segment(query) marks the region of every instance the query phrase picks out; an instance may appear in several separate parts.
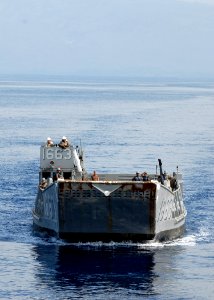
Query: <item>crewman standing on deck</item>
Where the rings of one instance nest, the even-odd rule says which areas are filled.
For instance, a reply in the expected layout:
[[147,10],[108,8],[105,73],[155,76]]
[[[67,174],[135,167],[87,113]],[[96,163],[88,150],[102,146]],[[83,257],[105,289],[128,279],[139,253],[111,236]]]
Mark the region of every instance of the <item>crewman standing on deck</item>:
[[57,168],[56,177],[57,181],[59,179],[64,179],[62,170],[60,169],[62,168]]
[[132,179],[132,181],[142,181],[142,177],[141,177],[139,172],[136,172],[136,174]]
[[149,179],[147,172],[143,172],[141,175],[142,177],[143,182],[144,181],[148,181]]
[[94,171],[91,177],[92,180],[95,181],[99,181],[99,177],[96,172],[97,171]]

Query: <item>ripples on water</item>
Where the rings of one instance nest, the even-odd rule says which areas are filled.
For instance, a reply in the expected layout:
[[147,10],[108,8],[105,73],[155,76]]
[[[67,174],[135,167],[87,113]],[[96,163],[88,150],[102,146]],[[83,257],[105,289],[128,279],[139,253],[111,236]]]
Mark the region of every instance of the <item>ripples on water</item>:
[[[56,82],[18,82],[0,81],[1,171],[2,175],[0,183],[1,192],[0,245],[1,249],[0,270],[0,299],[139,299],[145,297],[151,299],[211,299],[214,292],[213,286],[214,274],[213,263],[214,259],[213,216],[213,114],[214,84],[206,82],[169,82],[131,82],[127,84],[119,82],[108,83]],[[86,167],[90,171],[95,169],[99,172],[130,172],[134,174],[136,170],[154,172],[158,158],[162,158],[165,169],[171,171],[176,169],[177,163],[184,175],[185,191],[185,201],[188,212],[185,237],[172,242],[143,244],[123,243],[101,243],[69,244],[48,236],[33,234],[31,210],[34,202],[38,182],[39,150],[40,143],[50,136],[55,140],[60,139],[62,135],[67,135],[75,144],[81,140],[86,152]]]

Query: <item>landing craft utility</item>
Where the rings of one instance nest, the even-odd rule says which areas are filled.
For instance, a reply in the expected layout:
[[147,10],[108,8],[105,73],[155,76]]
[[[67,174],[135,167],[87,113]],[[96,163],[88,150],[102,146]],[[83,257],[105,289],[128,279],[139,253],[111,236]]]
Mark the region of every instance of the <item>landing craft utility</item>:
[[39,180],[40,182],[33,212],[33,221],[35,228],[42,230],[47,230],[59,237],[74,242],[103,241],[107,242],[112,241],[129,241],[140,242],[150,240],[157,240],[161,241],[181,237],[184,231],[186,212],[183,201],[182,190],[182,175],[178,172],[178,168],[172,175],[168,175],[162,171],[162,163],[159,158],[159,174],[137,173],[135,177],[131,174],[95,174],[89,175],[84,168],[84,157],[82,148],[77,146],[70,145],[66,137],[58,144],[51,143],[49,139],[46,144],[41,146],[40,151],[40,163]]

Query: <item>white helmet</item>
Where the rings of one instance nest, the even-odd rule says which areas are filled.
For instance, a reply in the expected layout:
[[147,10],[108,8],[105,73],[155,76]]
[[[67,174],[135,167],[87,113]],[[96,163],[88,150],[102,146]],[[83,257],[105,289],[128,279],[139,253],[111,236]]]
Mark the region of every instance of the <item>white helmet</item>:
[[52,139],[49,137],[48,136],[47,141],[50,141]]
[[62,140],[67,140],[66,136],[64,136],[63,135]]

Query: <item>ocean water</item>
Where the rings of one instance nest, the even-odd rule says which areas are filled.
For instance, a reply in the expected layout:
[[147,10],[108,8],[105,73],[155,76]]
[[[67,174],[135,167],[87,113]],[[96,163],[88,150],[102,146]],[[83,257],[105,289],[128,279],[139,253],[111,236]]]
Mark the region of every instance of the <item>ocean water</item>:
[[[137,79],[109,80],[75,80],[58,78],[30,80],[15,80],[0,78],[0,163],[1,169],[0,192],[0,299],[155,299],[213,299],[214,293],[214,171],[214,82],[209,81],[149,80]],[[186,221],[186,231],[183,237],[172,242],[143,244],[125,243],[84,243],[70,244],[47,235],[39,235],[33,232],[31,211],[33,207],[38,185],[39,155],[40,144],[49,136],[57,143],[64,134],[75,144],[81,143],[85,151],[85,159],[88,172],[95,170],[99,173],[134,173],[138,171],[155,172],[158,158],[162,159],[164,171],[173,172],[178,166],[184,177],[184,189],[185,205],[188,213]]]

